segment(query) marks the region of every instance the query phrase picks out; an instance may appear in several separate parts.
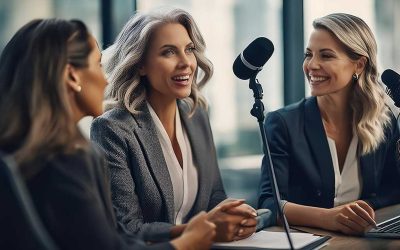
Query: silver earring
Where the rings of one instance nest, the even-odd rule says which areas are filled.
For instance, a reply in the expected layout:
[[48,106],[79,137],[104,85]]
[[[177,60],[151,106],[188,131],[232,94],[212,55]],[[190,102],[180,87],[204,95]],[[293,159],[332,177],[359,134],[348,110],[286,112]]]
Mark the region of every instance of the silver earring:
[[359,74],[355,73],[352,75],[353,81],[357,81],[359,78]]

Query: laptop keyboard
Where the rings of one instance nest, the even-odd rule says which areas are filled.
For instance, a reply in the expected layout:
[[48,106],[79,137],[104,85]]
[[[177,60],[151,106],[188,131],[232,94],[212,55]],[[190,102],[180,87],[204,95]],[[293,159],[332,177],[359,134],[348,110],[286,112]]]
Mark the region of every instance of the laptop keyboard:
[[394,218],[379,224],[377,229],[373,229],[369,232],[380,233],[389,233],[400,234],[400,216],[396,216],[398,217],[394,217]]

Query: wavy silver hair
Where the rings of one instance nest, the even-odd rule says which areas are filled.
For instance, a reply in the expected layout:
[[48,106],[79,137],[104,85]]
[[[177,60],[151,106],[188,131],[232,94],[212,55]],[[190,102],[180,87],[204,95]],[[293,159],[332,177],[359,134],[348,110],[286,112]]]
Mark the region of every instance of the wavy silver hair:
[[314,29],[323,29],[327,30],[340,41],[350,59],[355,60],[365,57],[367,61],[364,69],[354,86],[351,103],[351,107],[353,115],[353,129],[357,134],[361,143],[360,153],[363,155],[375,150],[381,142],[385,141],[384,129],[390,122],[390,110],[385,103],[385,94],[383,86],[378,80],[377,61],[377,46],[376,41],[372,32],[366,23],[361,19],[353,15],[341,13],[334,13],[314,20],[313,25]]
[[[206,47],[205,42],[192,16],[187,12],[181,9],[163,10],[159,9],[146,13],[136,13],[126,24],[112,45],[103,52],[102,61],[107,79],[109,83],[106,92],[105,111],[117,106],[124,107],[132,113],[137,113],[137,107],[146,99],[148,88],[146,85],[146,78],[139,75],[139,67],[143,64],[146,53],[149,47],[153,32],[162,25],[170,23],[179,23],[185,27],[196,49],[194,52],[198,66],[195,72],[190,96],[183,99],[191,107],[192,113],[196,106],[200,105],[207,109],[206,101],[199,91],[207,82],[211,78],[213,71],[212,63],[206,58],[204,52]],[[203,76],[199,82],[197,82],[200,68]]]

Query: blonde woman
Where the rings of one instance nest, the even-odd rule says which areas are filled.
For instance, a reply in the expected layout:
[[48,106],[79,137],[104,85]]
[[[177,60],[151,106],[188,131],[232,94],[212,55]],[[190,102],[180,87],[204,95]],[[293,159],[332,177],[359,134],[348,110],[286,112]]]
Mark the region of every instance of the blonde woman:
[[[248,237],[256,230],[255,210],[241,201],[224,201],[226,197],[217,163],[217,158],[208,116],[206,103],[199,91],[208,81],[212,74],[212,65],[205,55],[205,42],[192,16],[185,11],[178,9],[153,11],[148,13],[138,13],[129,20],[113,45],[105,51],[103,63],[110,86],[107,95],[107,107],[109,111],[93,121],[91,129],[91,140],[98,144],[104,151],[110,168],[113,202],[119,222],[125,225],[131,232],[142,234],[149,240],[156,235],[160,239],[169,239],[182,231],[191,217],[201,211],[208,211],[208,219],[216,224],[216,241],[228,241]],[[222,211],[218,205],[222,202],[232,204],[232,209]]]
[[[305,54],[303,69],[311,90],[311,97],[269,114],[265,122],[265,128],[269,141],[279,187],[282,197],[285,201],[281,204],[290,224],[316,227],[351,234],[361,234],[370,226],[374,226],[374,209],[400,202],[400,191],[398,167],[395,146],[399,137],[399,133],[394,116],[385,104],[383,86],[378,82],[377,61],[377,46],[372,32],[364,21],[352,15],[337,13],[314,20],[313,25],[314,29],[309,39]],[[260,207],[274,209],[267,169],[268,161],[263,160],[259,202]]]

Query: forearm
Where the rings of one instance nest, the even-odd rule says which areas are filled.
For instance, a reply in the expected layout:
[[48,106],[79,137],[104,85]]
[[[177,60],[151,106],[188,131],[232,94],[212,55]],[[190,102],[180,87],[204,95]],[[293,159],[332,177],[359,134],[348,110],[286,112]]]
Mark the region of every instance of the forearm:
[[327,209],[323,208],[308,206],[301,205],[289,202],[287,202],[284,208],[284,213],[287,219],[289,224],[293,225],[313,227],[320,228],[326,228],[326,217]]

